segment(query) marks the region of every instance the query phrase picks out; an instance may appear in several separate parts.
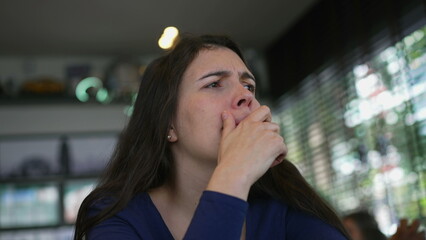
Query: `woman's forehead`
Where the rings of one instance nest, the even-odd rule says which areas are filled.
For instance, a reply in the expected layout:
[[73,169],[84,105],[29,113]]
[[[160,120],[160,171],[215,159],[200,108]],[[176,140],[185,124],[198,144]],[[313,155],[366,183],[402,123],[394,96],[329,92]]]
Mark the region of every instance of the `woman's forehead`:
[[233,51],[227,48],[218,46],[214,46],[213,48],[207,48],[201,49],[195,57],[193,61],[189,64],[183,76],[184,78],[191,77],[189,78],[197,77],[197,75],[203,74],[207,71],[216,70],[232,70],[226,68],[238,68],[238,70],[247,70],[246,66],[242,59]]

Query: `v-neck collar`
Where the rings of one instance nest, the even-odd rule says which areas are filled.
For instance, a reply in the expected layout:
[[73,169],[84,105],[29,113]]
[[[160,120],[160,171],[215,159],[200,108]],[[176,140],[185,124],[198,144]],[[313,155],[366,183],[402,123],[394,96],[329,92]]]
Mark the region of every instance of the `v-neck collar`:
[[[168,234],[168,238],[173,239],[174,239],[173,235],[172,234],[168,228],[166,224],[159,211],[152,200],[149,194],[149,193],[146,192],[142,194],[143,199],[146,201],[148,209],[152,212],[153,220],[157,226],[162,226],[160,227],[167,236]],[[248,211],[247,213],[246,220],[246,230],[245,240],[250,240],[250,229],[248,226],[252,223],[252,219],[250,218],[251,214],[250,215]]]
[[156,226],[160,226],[161,230],[171,239],[175,239],[174,238],[167,226],[159,211],[152,200],[148,193],[144,192],[142,198],[146,201],[148,209],[151,211],[153,219],[152,220],[156,223],[154,224],[159,224]]

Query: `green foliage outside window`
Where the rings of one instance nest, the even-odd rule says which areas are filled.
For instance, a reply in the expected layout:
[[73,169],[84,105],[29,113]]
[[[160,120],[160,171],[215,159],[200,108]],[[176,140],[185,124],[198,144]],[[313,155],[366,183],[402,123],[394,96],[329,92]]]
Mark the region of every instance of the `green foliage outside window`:
[[308,181],[342,214],[361,209],[368,209],[375,214],[381,228],[385,233],[390,234],[394,231],[399,218],[420,218],[426,226],[426,26],[412,33],[393,46],[387,48],[369,61],[354,67],[352,71],[343,74],[339,73],[338,63],[313,74],[303,81],[300,88],[283,96],[274,110],[289,149],[288,159],[296,164]]

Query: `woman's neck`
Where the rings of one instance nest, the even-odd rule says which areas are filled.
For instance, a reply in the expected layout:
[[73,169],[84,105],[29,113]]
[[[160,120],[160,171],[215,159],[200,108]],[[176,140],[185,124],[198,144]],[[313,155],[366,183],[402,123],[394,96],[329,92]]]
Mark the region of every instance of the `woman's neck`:
[[177,168],[173,178],[165,186],[166,190],[168,191],[170,196],[173,203],[177,204],[178,207],[182,207],[188,210],[194,210],[198,204],[199,199],[206,188],[212,174],[213,170],[209,171],[199,171],[199,169],[195,169],[188,167],[183,168]]
[[188,161],[176,161],[175,166],[175,172],[171,175],[171,179],[164,184],[164,185],[149,192],[150,196],[161,215],[164,221],[175,239],[181,239],[186,231],[193,216],[203,191],[205,190],[214,169],[211,167],[204,167],[200,164],[192,164]]

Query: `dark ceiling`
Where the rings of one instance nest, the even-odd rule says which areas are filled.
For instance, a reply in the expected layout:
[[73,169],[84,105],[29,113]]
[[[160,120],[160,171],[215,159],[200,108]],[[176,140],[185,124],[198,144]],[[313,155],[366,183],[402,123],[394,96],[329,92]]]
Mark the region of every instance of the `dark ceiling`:
[[0,2],[0,55],[57,54],[151,54],[161,51],[157,45],[157,41],[161,34],[164,27],[173,25],[179,28],[181,32],[187,32],[196,34],[205,33],[217,33],[229,35],[244,48],[264,49],[302,16],[318,0],[220,0],[210,1],[188,0],[175,1],[171,0],[144,1],[138,0],[75,0],[71,1],[57,0],[14,0]]

